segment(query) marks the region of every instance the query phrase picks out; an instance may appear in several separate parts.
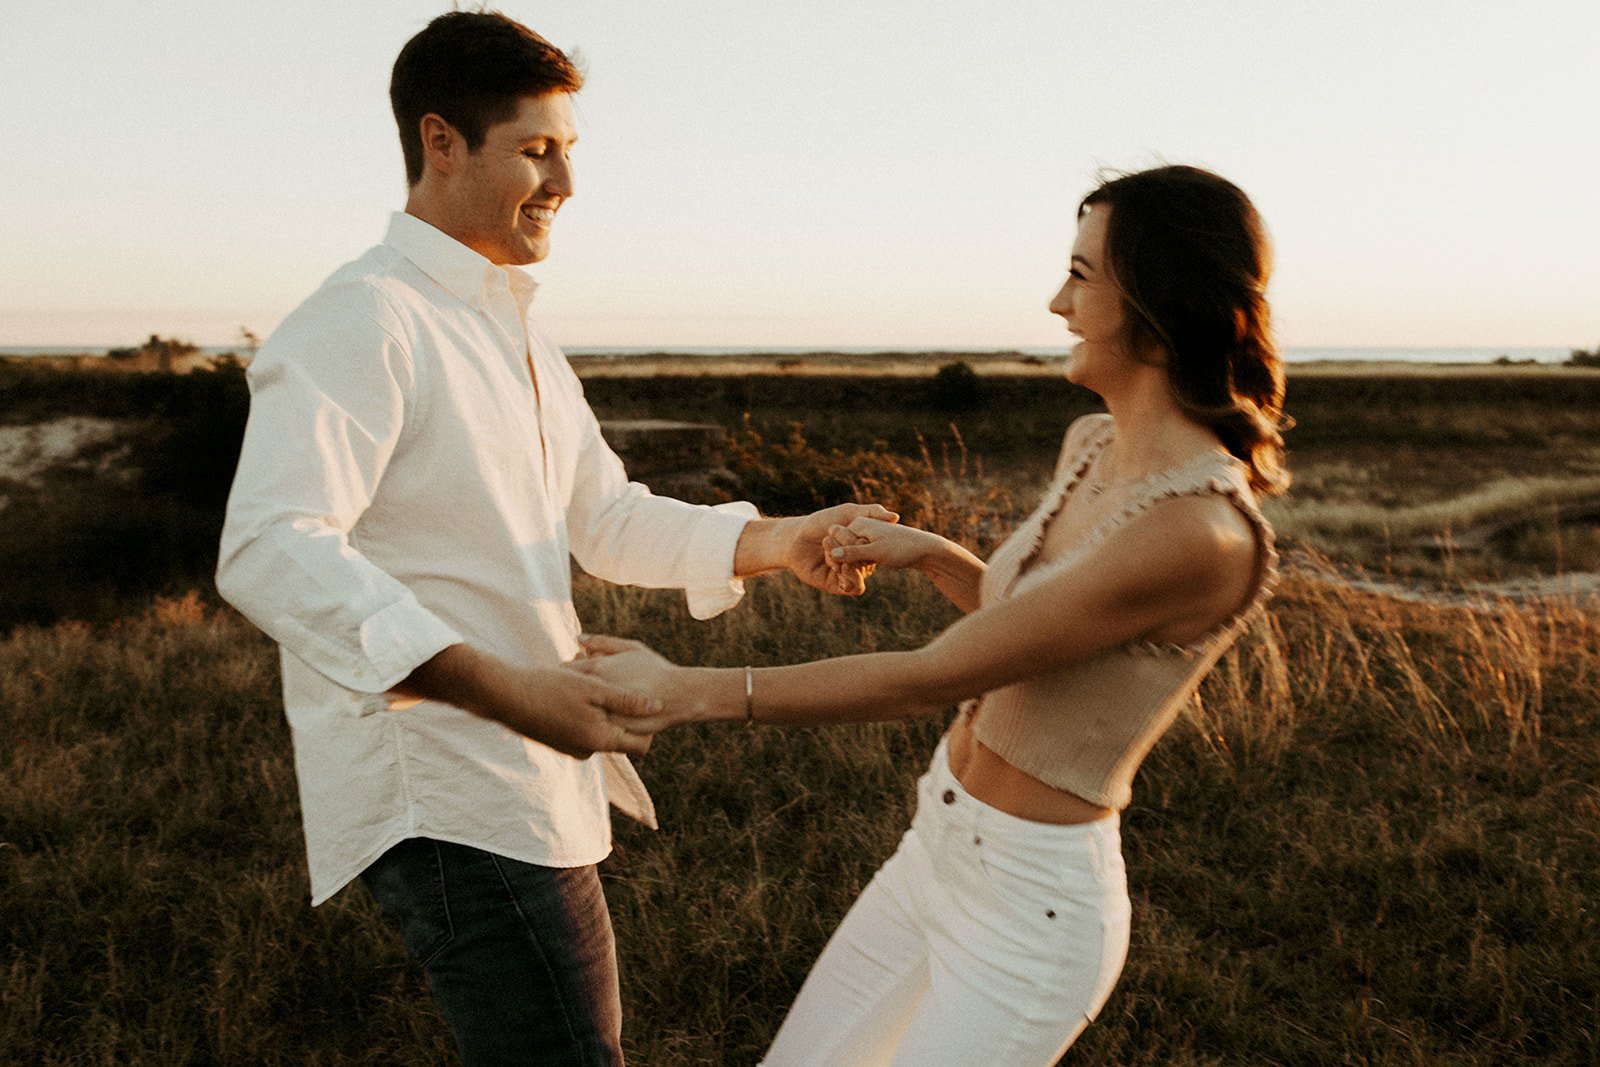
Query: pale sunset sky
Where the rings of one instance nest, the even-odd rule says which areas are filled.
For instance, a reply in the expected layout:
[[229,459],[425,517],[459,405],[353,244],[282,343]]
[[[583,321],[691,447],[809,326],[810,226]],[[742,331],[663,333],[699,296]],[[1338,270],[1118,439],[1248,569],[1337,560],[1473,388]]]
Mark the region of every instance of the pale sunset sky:
[[[1101,168],[1134,169],[1165,161],[1205,165],[1236,181],[1258,202],[1278,245],[1273,295],[1280,339],[1288,346],[1592,346],[1600,341],[1600,9],[1596,0],[986,0],[821,0],[784,4],[728,0],[506,0],[497,7],[581,58],[589,83],[578,99],[577,193],[557,219],[537,307],[547,329],[567,346],[867,346],[910,349],[1065,346],[1065,333],[1044,308],[1064,272],[1076,205]],[[336,267],[377,242],[406,191],[387,94],[390,66],[402,43],[450,5],[439,0],[278,0],[269,4],[186,0],[6,0],[0,42],[0,191],[0,345],[131,345],[153,332],[219,345],[236,341],[240,325],[264,334]]]

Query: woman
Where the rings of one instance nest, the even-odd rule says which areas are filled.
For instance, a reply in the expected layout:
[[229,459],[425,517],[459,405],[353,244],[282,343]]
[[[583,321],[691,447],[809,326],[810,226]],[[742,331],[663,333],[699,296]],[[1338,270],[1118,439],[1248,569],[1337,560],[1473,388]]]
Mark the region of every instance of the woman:
[[852,656],[783,668],[717,670],[674,667],[636,643],[596,637],[585,669],[664,697],[664,721],[744,720],[765,723],[825,723],[929,715],[966,699],[920,783],[919,809],[898,850],[866,888],[815,965],[765,1061],[769,1067],[803,1064],[1052,1064],[1103,1005],[1126,957],[1129,909],[1117,826],[1134,771],[1270,591],[1276,574],[1272,534],[1252,495],[1282,491],[1282,369],[1270,335],[1265,297],[1270,255],[1260,218],[1242,191],[1214,174],[1188,167],[1165,167],[1111,179],[1082,201],[1068,279],[1049,306],[1076,337],[1066,376],[1102,396],[1109,413],[1079,419],[1068,429],[1054,479],[1038,509],[985,564],[961,547],[928,532],[865,519],[834,529],[828,550],[836,567],[903,566],[919,570],[968,615],[919,651]]

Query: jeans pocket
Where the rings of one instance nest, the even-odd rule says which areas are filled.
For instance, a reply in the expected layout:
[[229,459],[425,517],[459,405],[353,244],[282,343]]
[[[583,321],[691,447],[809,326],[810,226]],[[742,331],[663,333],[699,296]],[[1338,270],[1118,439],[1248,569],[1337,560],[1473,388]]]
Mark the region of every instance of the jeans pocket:
[[425,967],[454,937],[445,886],[442,857],[437,842],[423,837],[401,842],[386,852],[363,873],[362,878],[399,931],[408,951],[419,964]]
[[1038,949],[1048,951],[1055,941],[1061,918],[1069,903],[1063,892],[1059,876],[1020,855],[989,847],[986,841],[978,850],[978,862],[988,894],[997,915],[1004,915],[1019,937],[1033,941]]

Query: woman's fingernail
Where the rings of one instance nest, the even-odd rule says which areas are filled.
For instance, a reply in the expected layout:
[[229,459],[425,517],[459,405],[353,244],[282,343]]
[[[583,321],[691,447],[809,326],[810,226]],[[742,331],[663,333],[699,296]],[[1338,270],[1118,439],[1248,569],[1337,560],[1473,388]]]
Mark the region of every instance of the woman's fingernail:
[[831,554],[835,559],[842,559],[845,554],[843,548],[834,548]]

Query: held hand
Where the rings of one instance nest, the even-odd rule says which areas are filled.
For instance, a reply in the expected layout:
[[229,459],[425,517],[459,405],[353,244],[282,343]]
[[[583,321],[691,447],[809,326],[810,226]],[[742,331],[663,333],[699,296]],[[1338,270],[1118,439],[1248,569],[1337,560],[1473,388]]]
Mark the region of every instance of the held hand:
[[660,701],[614,683],[563,668],[516,671],[509,679],[508,692],[494,704],[493,717],[511,730],[581,760],[597,752],[614,751],[643,756],[648,750],[654,730],[648,725],[660,712]]
[[516,733],[581,760],[599,751],[616,751],[642,755],[649,749],[651,731],[639,724],[638,719],[659,713],[659,701],[562,668],[520,668],[462,642],[448,647],[415,668],[393,691],[398,695],[448,704],[502,725]]
[[823,543],[829,559],[834,565],[842,567],[870,567],[880,565],[892,568],[915,567],[938,548],[942,539],[930,532],[880,521],[870,517],[858,517],[846,525],[836,525],[830,529]]
[[826,553],[823,543],[832,528],[847,526],[856,521],[871,521],[883,526],[890,526],[898,521],[898,515],[878,505],[844,504],[816,512],[799,520],[784,561],[789,570],[802,581],[825,592],[841,595],[860,595],[865,591],[866,581],[873,569],[873,560],[858,562],[835,559]]
[[580,639],[585,656],[568,664],[568,668],[610,686],[650,698],[650,709],[627,720],[629,730],[653,734],[668,725],[682,721],[682,716],[674,716],[669,699],[674,665],[641,642],[609,636],[584,634]]

